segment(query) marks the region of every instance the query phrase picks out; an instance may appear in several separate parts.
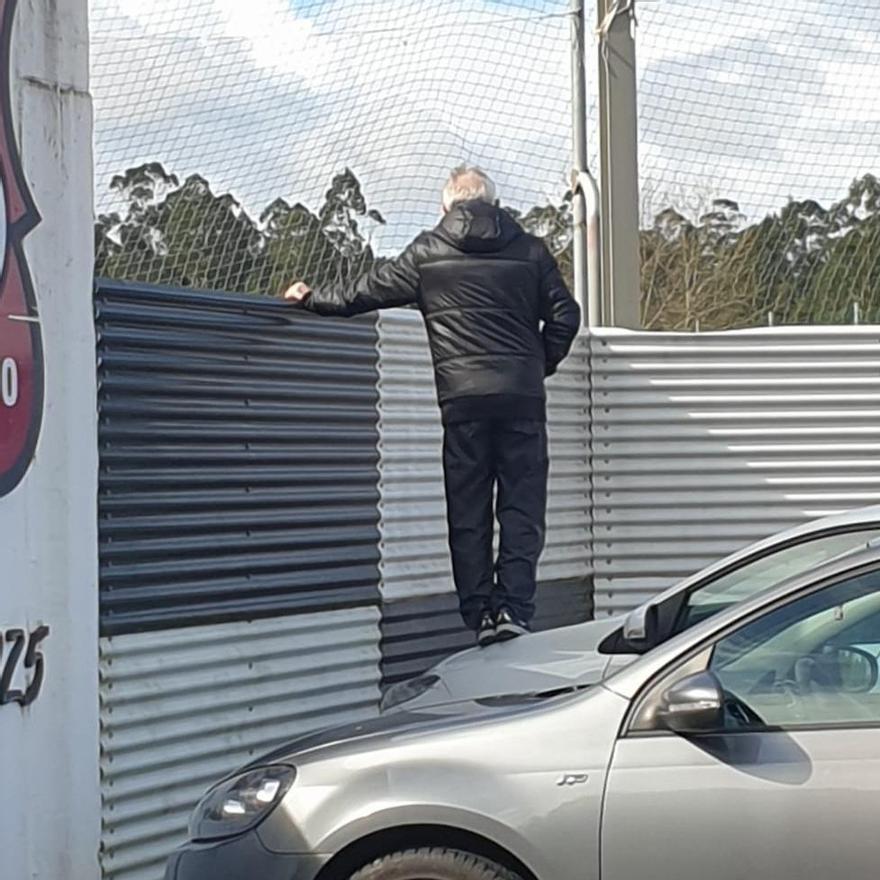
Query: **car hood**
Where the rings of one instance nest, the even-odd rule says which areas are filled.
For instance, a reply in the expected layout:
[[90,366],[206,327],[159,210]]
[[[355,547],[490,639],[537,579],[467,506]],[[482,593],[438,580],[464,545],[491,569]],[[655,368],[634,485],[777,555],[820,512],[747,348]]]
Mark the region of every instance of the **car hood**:
[[548,700],[539,701],[525,696],[518,700],[511,700],[501,704],[467,701],[414,711],[401,711],[362,721],[324,729],[299,737],[252,761],[243,770],[275,763],[289,763],[297,766],[305,762],[354,751],[362,752],[377,747],[400,743],[410,738],[448,732],[464,727],[476,729],[484,724],[493,724],[523,714],[541,710]]
[[447,731],[463,726],[473,727],[508,719],[514,716],[543,710],[549,701],[535,696],[578,690],[602,682],[614,657],[598,653],[597,647],[606,636],[622,624],[618,617],[529,635],[482,649],[473,649],[456,654],[434,667],[429,673],[439,679],[425,694],[376,718],[319,731],[296,738],[252,762],[250,767],[279,762],[296,763],[342,751],[363,750],[395,740]]
[[432,668],[427,674],[437,681],[418,696],[397,707],[408,711],[464,701],[498,699],[513,695],[543,694],[584,688],[598,683],[606,677],[612,656],[598,653],[597,647],[607,635],[621,626],[621,618],[610,618],[528,635],[484,648],[475,648],[456,654]]

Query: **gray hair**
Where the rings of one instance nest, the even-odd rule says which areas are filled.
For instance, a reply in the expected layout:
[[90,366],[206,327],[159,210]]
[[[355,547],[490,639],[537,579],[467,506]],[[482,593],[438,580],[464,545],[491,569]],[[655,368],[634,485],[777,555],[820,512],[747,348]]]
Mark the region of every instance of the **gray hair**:
[[452,170],[443,191],[442,196],[443,210],[448,211],[455,205],[461,202],[476,200],[482,201],[492,204],[496,199],[496,188],[494,183],[488,175],[477,167],[466,165],[461,165]]

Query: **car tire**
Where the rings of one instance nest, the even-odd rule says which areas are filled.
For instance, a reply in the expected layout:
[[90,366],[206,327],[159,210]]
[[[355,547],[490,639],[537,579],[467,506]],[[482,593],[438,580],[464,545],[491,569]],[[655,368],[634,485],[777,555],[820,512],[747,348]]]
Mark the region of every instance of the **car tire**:
[[461,851],[442,848],[421,848],[393,853],[369,864],[351,876],[350,880],[523,880],[519,875],[490,860]]

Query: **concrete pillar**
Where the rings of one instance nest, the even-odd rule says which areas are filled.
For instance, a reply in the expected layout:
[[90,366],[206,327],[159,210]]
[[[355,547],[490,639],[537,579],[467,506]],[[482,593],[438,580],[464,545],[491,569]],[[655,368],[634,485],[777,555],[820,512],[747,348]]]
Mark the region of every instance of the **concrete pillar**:
[[3,218],[4,271],[0,285],[0,634],[3,638],[0,670],[11,674],[0,694],[0,848],[4,878],[97,879],[100,826],[97,593],[97,438],[95,361],[92,310],[92,196],[91,107],[88,92],[87,0],[0,0],[0,161],[3,165]]

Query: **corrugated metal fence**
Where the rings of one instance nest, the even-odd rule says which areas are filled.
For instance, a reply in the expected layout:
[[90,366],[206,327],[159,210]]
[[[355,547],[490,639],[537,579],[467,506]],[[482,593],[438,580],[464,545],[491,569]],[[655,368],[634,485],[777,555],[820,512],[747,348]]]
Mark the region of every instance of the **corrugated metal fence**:
[[880,327],[840,328],[775,328],[697,335],[658,334],[603,330],[592,336],[592,408],[595,613],[605,615],[630,609],[665,586],[738,548],[802,520],[880,501]]
[[[302,731],[376,712],[381,685],[417,674],[447,654],[472,642],[458,618],[448,557],[440,456],[441,432],[424,330],[418,313],[401,310],[358,321],[321,320],[257,298],[102,284],[96,298],[100,395],[101,731],[104,803],[102,868],[107,879],[159,880],[166,855],[185,832],[187,814],[204,785],[238,763]],[[592,569],[596,570],[596,606],[600,615],[622,611],[727,552],[809,516],[880,500],[880,329],[778,330],[691,336],[605,331],[582,335],[559,375],[548,384],[551,475],[547,549],[541,564],[537,624],[541,628],[583,621],[590,614]]]
[[[447,539],[444,490],[441,463],[442,432],[425,329],[418,311],[394,310],[379,315],[379,381],[381,588],[383,596],[383,656],[386,682],[417,674],[445,655],[472,641],[462,630],[457,613]],[[548,384],[548,427],[551,463],[547,526],[547,546],[539,568],[538,622],[575,623],[589,617],[590,538],[589,339],[584,333],[560,371]]]

